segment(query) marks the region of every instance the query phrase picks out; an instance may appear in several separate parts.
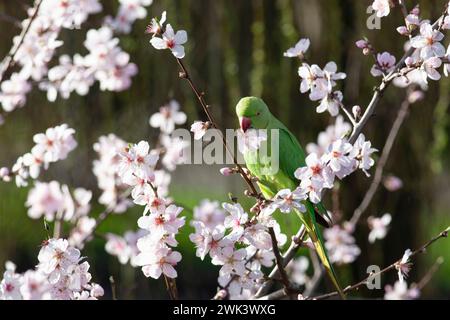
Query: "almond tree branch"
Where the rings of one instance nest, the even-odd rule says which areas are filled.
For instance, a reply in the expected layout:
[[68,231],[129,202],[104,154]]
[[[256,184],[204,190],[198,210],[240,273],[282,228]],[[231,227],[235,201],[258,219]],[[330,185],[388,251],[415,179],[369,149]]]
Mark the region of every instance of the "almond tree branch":
[[[368,283],[367,282],[375,277],[385,273],[391,270],[395,269],[396,265],[401,262],[401,258],[378,272],[370,274],[367,278],[353,285],[347,287],[343,290],[344,294],[354,290],[360,289],[359,288],[364,285]],[[410,256],[410,258],[420,253],[425,253],[427,248],[431,245],[437,241],[442,238],[447,238],[450,227],[443,231],[438,235],[433,238],[419,248],[414,251]],[[310,298],[307,299],[312,300],[317,300],[326,299],[331,297],[338,296],[338,292],[332,292],[330,293]]]
[[283,259],[281,255],[278,247],[278,243],[274,230],[270,226],[269,231],[269,233],[272,241],[272,245],[276,261],[276,264],[281,276],[282,281],[284,288],[284,289],[288,295],[291,293],[291,286],[288,275],[287,274],[284,268],[283,261]]
[[408,15],[408,11],[406,5],[405,0],[398,0],[402,14],[403,14],[405,21],[406,23],[406,19]]
[[[368,283],[368,281],[391,270],[395,269],[397,265],[401,262],[401,258],[396,261],[390,265],[382,269],[381,271],[371,274],[363,280],[353,285],[346,287],[342,292],[347,293],[356,290]],[[448,228],[441,232],[439,234],[417,249],[411,253],[410,257],[413,257],[421,253],[425,253],[427,248],[437,241],[443,238],[447,238],[450,227],[446,227]],[[270,298],[273,299],[282,299],[286,297],[286,293],[283,294],[283,290],[279,290],[266,296],[260,298],[260,300],[266,300]],[[321,300],[331,298],[339,295],[337,291],[313,297],[306,297],[305,300]],[[298,293],[302,293],[299,290]]]
[[[281,266],[286,267],[289,262],[294,258],[298,250],[303,244],[303,240],[306,234],[306,230],[303,224],[299,229],[297,233],[292,239],[292,241],[289,247],[283,256]],[[266,281],[257,292],[253,298],[258,298],[265,295],[269,292],[270,288],[274,281]],[[269,279],[273,279],[280,274],[279,269],[278,263],[272,270],[269,275]]]
[[380,158],[377,164],[376,170],[372,182],[361,203],[354,212],[350,222],[353,226],[358,222],[362,215],[367,209],[376,193],[381,182],[383,177],[384,168],[387,162],[393,147],[395,141],[402,125],[407,116],[410,107],[410,103],[408,99],[409,93],[408,93],[399,110],[393,125],[390,131],[388,136]]
[[0,83],[3,79],[3,77],[7,70],[9,70],[14,64],[14,60],[16,55],[18,51],[22,45],[27,34],[33,22],[37,16],[38,12],[43,0],[36,0],[34,5],[33,12],[26,26],[22,30],[19,36],[19,41],[16,42],[11,49],[0,65]]
[[434,275],[439,269],[441,265],[442,265],[444,261],[443,257],[439,257],[435,262],[433,266],[432,266],[421,280],[416,284],[415,283],[415,287],[421,290],[429,283]]
[[[379,86],[375,88],[375,92],[363,115],[353,128],[353,130],[349,138],[349,142],[353,144],[357,139],[359,135],[373,114],[378,104],[387,88],[388,88],[394,79],[402,75],[400,71],[404,65],[407,58],[411,56],[416,50],[414,47],[411,47],[404,55],[396,65],[394,69],[384,78]],[[447,10],[448,4],[447,2],[444,12],[440,18],[432,25],[434,29],[442,29],[442,22],[448,14]]]

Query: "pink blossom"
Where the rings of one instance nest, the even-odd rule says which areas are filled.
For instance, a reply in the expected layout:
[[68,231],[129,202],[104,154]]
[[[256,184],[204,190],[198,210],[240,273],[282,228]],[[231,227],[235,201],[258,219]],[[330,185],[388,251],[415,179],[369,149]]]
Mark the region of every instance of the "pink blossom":
[[183,44],[187,43],[187,35],[186,31],[182,30],[178,31],[175,33],[171,25],[167,23],[166,29],[161,38],[157,37],[153,37],[150,41],[154,48],[160,50],[166,49],[170,49],[172,53],[176,58],[180,59],[184,58],[185,54]]
[[389,74],[394,68],[396,63],[396,58],[388,52],[383,52],[382,54],[378,54],[377,57],[377,63],[373,66],[371,70],[371,74],[375,77],[377,77]]
[[297,57],[302,58],[306,52],[309,48],[310,44],[310,40],[308,39],[300,39],[296,44],[294,47],[288,49],[284,54],[285,57],[290,57],[288,58]]
[[376,11],[377,17],[381,18],[382,17],[388,16],[390,12],[390,0],[374,0],[374,2],[372,4],[372,9]]
[[160,248],[155,251],[143,251],[138,255],[137,260],[138,265],[142,266],[142,271],[146,277],[151,277],[157,279],[163,274],[170,278],[177,278],[177,272],[174,267],[182,258],[180,253],[172,250],[168,248]]

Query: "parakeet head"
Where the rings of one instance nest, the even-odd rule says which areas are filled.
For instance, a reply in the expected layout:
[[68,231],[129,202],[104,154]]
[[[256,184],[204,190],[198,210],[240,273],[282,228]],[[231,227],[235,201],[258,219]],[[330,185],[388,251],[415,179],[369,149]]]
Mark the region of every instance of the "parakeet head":
[[241,129],[245,132],[250,128],[259,129],[266,129],[269,123],[270,118],[271,114],[268,107],[262,99],[255,97],[246,97],[241,99],[238,103],[236,107],[236,113],[239,119]]

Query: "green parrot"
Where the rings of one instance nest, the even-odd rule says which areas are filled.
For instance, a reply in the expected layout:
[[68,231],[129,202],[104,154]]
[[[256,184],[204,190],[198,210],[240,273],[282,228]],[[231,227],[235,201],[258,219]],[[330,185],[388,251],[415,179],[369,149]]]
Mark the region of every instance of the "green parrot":
[[[247,150],[243,155],[248,169],[258,180],[257,184],[264,196],[268,199],[273,198],[279,190],[287,188],[293,190],[298,187],[299,181],[295,178],[294,173],[298,168],[306,166],[305,159],[305,154],[300,144],[293,134],[275,117],[271,113],[268,107],[261,98],[253,97],[245,97],[240,100],[236,107],[236,113],[239,119],[241,129],[245,133],[249,128],[258,129],[266,129],[267,135],[266,145],[267,151],[265,156],[261,155],[259,151]],[[329,276],[340,295],[344,297],[333,268],[330,262],[325,248],[323,239],[317,223],[316,211],[326,216],[327,212],[322,204],[315,205],[308,200],[303,202],[307,210],[304,214],[296,210],[297,213],[316,249],[317,253]],[[272,164],[269,160],[271,157],[271,140],[272,134],[271,129],[278,129],[279,145],[279,149],[278,170],[268,170]]]

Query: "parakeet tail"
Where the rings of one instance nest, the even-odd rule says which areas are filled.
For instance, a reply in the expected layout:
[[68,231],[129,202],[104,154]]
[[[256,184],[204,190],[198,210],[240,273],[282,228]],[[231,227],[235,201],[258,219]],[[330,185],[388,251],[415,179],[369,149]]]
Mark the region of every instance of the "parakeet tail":
[[324,243],[321,233],[316,221],[314,207],[309,201],[306,205],[307,207],[307,212],[303,213],[296,211],[304,225],[315,247],[318,256],[326,270],[329,277],[336,289],[342,299],[345,299],[345,295],[340,286],[335,272],[333,267],[329,259]]

